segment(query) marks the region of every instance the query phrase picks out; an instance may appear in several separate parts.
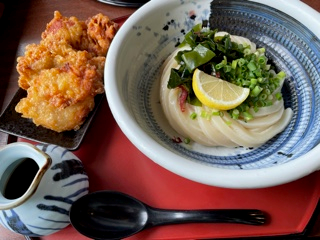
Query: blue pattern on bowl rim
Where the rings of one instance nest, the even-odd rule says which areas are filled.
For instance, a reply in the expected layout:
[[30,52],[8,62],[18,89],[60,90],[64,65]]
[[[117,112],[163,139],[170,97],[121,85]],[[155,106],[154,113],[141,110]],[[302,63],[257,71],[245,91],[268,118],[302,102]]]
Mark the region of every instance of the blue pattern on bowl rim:
[[[303,25],[288,15],[273,8],[265,5],[248,1],[232,0],[212,1],[213,16],[210,22],[210,26],[238,35],[247,37],[260,46],[265,46],[267,50],[267,55],[275,65],[277,69],[284,69],[288,76],[283,89],[285,106],[293,108],[294,114],[293,119],[284,131],[260,147],[255,149],[239,148],[232,149],[219,147],[213,148],[207,148],[199,146],[173,143],[172,138],[179,135],[168,127],[163,115],[158,96],[159,87],[157,83],[162,63],[183,38],[183,34],[189,31],[193,25],[209,18],[210,14],[210,1],[185,1],[181,0],[168,12],[158,19],[163,22],[162,28],[154,28],[147,22],[133,28],[136,33],[136,38],[147,37],[159,45],[151,47],[147,45],[144,53],[146,60],[141,68],[135,70],[140,81],[135,81],[127,86],[128,103],[132,112],[139,123],[153,138],[163,146],[191,160],[212,166],[231,169],[256,169],[278,165],[292,160],[306,153],[320,142],[320,124],[315,123],[320,117],[320,76],[320,40]],[[136,98],[138,98],[138,104],[134,104]],[[179,6],[185,5],[180,10]]]

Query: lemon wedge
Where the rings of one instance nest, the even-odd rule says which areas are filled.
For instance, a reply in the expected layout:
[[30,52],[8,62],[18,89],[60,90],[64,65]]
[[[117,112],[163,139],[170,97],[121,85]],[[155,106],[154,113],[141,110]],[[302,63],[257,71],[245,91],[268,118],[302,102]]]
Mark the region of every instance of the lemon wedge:
[[192,80],[192,86],[195,94],[201,103],[211,108],[214,108],[220,110],[227,110],[232,109],[238,106],[245,101],[248,96],[250,92],[250,89],[241,87],[224,80],[218,78],[207,74],[197,68],[194,72]]

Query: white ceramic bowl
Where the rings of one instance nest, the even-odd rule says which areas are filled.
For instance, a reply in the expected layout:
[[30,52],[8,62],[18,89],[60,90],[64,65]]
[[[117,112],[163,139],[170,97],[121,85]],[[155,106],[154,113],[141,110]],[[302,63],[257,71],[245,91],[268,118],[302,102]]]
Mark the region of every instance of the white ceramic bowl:
[[320,169],[320,127],[318,122],[320,118],[320,40],[320,14],[298,0],[280,0],[276,1],[262,0],[245,1],[241,0],[229,0],[213,1],[212,10],[215,16],[210,23],[221,30],[247,37],[261,46],[266,46],[268,56],[279,69],[284,69],[288,76],[284,89],[285,105],[291,107],[294,112],[293,119],[284,131],[262,146],[255,149],[246,149],[210,148],[174,143],[171,138],[178,135],[166,121],[159,102],[159,76],[162,63],[174,50],[177,44],[183,40],[183,33],[188,32],[194,24],[210,19],[210,0],[191,1],[187,0],[152,0],[139,9],[126,21],[117,34],[108,53],[105,71],[105,85],[108,102],[115,119],[124,133],[135,146],[154,162],[174,173],[194,181],[210,185],[231,188],[257,188],[273,186],[293,181]]

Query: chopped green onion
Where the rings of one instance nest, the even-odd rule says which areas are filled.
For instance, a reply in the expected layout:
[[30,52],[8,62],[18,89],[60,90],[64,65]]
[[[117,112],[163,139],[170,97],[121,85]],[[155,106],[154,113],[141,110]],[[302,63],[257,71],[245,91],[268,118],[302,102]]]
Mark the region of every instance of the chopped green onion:
[[232,123],[233,122],[229,121],[224,122],[229,126],[232,124]]
[[190,116],[191,119],[194,120],[196,119],[197,115],[197,113],[193,112]]
[[255,78],[256,77],[253,71],[250,71],[247,76],[247,77],[251,78]]
[[251,81],[247,80],[243,80],[239,79],[239,81],[242,83],[238,85],[242,85],[244,87],[249,87],[251,85]]
[[259,100],[263,101],[267,99],[268,97],[268,95],[264,93],[261,93],[259,96]]
[[239,59],[238,60],[238,66],[241,67],[244,65],[245,65],[246,61],[245,59],[241,58]]
[[224,72],[226,72],[226,73],[231,71],[232,67],[229,65],[225,65],[224,68]]
[[269,106],[273,105],[273,101],[267,100],[266,102],[265,100],[265,105],[266,107]]
[[243,73],[244,72],[248,69],[247,68],[244,64],[243,67],[242,65],[240,69]]
[[277,100],[281,100],[282,98],[282,94],[279,92],[278,91],[275,95],[275,96]]
[[248,121],[253,119],[253,116],[248,112],[242,112],[242,115],[245,121]]
[[185,138],[184,141],[185,144],[189,144],[191,142],[190,138]]
[[251,49],[250,48],[246,48],[245,50],[244,48],[244,55],[249,55],[251,53]]
[[282,79],[286,77],[286,73],[282,71],[281,71],[276,75],[281,79]]
[[217,112],[212,112],[212,115],[215,116],[220,116],[220,111],[215,111]]
[[253,79],[250,79],[250,85],[251,85],[255,86],[258,82],[259,81],[255,78],[251,78]]
[[257,68],[254,62],[252,62],[252,61],[248,63],[247,66],[250,71],[253,71],[257,69]]
[[271,93],[270,89],[264,89],[263,92],[265,94],[269,96],[269,94],[271,97],[273,95],[270,95],[271,94]]
[[269,84],[268,88],[271,92],[275,92],[274,91],[276,88],[275,84]]
[[241,112],[245,112],[248,111],[249,107],[245,102],[243,103],[236,108]]
[[233,109],[232,112],[231,117],[234,119],[238,119],[239,118],[240,112],[238,109]]
[[265,56],[261,56],[258,58],[258,62],[261,66],[262,65],[266,64],[266,57]]
[[222,62],[220,63],[219,63],[214,67],[218,70],[222,69],[222,68],[226,65]]
[[253,71],[254,75],[259,78],[260,77],[262,76],[261,69],[257,69]]
[[232,66],[231,64],[232,69],[236,69],[238,63],[238,59],[232,61]]
[[263,89],[264,88],[259,87],[261,86],[256,86],[252,89],[254,90],[251,90],[250,95],[252,97],[256,97],[260,94]]
[[211,116],[212,115],[207,112],[203,110],[203,112],[202,110],[200,116],[203,118],[207,118],[205,119],[209,120]]
[[265,70],[268,70],[266,71],[270,70],[271,66],[272,65],[269,64],[265,65]]

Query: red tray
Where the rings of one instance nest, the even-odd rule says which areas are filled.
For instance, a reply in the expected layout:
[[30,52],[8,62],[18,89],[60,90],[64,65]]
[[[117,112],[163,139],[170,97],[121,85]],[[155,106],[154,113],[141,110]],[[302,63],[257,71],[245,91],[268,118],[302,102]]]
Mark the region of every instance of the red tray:
[[[189,209],[254,208],[262,210],[268,213],[270,217],[270,222],[262,226],[251,226],[236,224],[185,224],[170,226],[162,226],[146,230],[128,239],[150,239],[154,240],[165,239],[192,239],[221,238],[282,235],[302,233],[309,222],[319,200],[320,192],[320,173],[316,172],[299,180],[283,185],[269,188],[244,190],[213,187],[194,182],[176,175],[159,166],[140,152],[124,135],[116,123],[111,113],[106,100],[104,99],[79,149],[74,152],[82,161],[88,174],[90,183],[90,192],[101,190],[117,190],[131,195],[154,207],[174,209]],[[88,239],[77,232],[72,226],[68,227],[54,234],[40,238],[44,240],[50,240],[73,239],[77,240]],[[27,141],[22,138],[18,141]]]

